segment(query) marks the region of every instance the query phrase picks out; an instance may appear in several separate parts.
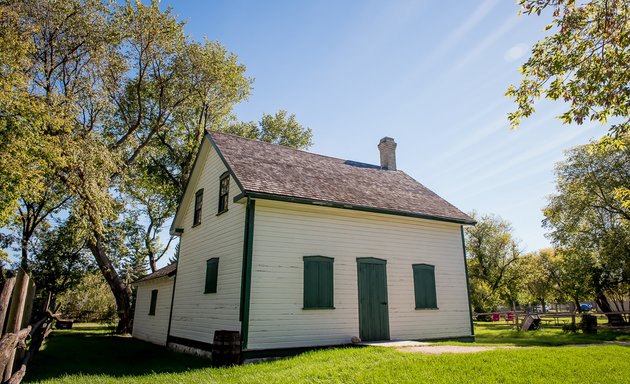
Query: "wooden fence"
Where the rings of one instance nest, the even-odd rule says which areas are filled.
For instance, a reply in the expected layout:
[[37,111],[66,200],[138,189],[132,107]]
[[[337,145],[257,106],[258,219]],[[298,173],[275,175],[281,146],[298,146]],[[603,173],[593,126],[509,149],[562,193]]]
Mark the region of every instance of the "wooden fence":
[[43,309],[42,315],[30,324],[35,294],[35,285],[27,273],[20,269],[16,277],[9,278],[5,283],[0,294],[0,329],[2,333],[0,340],[0,369],[3,374],[2,383],[15,384],[21,383],[26,371],[27,364],[39,349],[43,341],[50,331],[54,317],[49,310],[50,298]]
[[[515,327],[519,327],[524,319],[529,315],[535,315],[539,317],[542,326],[551,328],[564,326],[570,324],[574,325],[581,320],[583,314],[594,316],[598,318],[598,327],[615,328],[628,328],[630,323],[630,312],[599,312],[595,311],[582,313],[572,312],[544,312],[544,313],[520,311],[500,311],[502,312],[480,313],[474,313],[474,321],[483,321],[480,319],[490,322],[497,322],[498,325],[502,325]],[[611,315],[620,316],[623,321],[623,325],[610,325],[607,317]]]

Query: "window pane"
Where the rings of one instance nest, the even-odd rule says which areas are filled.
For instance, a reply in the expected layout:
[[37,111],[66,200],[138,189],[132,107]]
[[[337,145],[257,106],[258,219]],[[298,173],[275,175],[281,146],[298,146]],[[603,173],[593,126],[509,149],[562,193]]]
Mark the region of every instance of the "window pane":
[[152,290],[151,292],[150,307],[149,311],[149,315],[155,315],[157,300],[157,298],[158,290]]
[[229,174],[226,172],[221,176],[220,181],[219,196],[218,209],[218,213],[221,213],[227,210],[228,206],[229,184]]
[[193,226],[200,224],[201,220],[202,207],[203,199],[203,189],[201,189],[196,192],[195,201],[194,215],[193,222]]

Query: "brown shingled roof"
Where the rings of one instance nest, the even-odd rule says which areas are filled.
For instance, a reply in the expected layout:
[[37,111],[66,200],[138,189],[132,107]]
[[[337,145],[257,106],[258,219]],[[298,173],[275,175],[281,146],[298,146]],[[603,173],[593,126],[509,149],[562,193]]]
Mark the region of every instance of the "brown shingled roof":
[[382,169],[378,166],[324,156],[269,143],[244,138],[228,134],[213,131],[208,134],[240,184],[245,194],[254,193],[331,203],[349,208],[396,212],[413,216],[418,216],[470,224],[474,223],[473,219],[403,172]]
[[167,276],[171,276],[176,273],[177,267],[177,262],[175,262],[162,268],[152,273],[133,282],[132,284],[143,282]]

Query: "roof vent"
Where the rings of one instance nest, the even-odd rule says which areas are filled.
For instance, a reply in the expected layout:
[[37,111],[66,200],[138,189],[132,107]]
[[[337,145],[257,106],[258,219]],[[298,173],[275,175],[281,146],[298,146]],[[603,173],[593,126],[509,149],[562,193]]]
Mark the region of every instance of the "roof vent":
[[380,156],[381,168],[387,170],[396,170],[396,156],[395,152],[397,144],[392,137],[385,137],[380,140],[378,147],[380,152]]

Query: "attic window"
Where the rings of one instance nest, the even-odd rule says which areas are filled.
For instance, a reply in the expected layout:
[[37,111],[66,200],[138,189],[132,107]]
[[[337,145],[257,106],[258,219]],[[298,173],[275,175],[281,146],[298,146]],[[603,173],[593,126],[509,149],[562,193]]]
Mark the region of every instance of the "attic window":
[[202,207],[203,199],[203,189],[199,189],[196,193],[195,198],[195,205],[194,212],[193,227],[199,225],[201,222]]
[[218,215],[228,210],[228,204],[229,186],[230,180],[228,171],[221,175],[220,180],[220,185],[218,209]]

